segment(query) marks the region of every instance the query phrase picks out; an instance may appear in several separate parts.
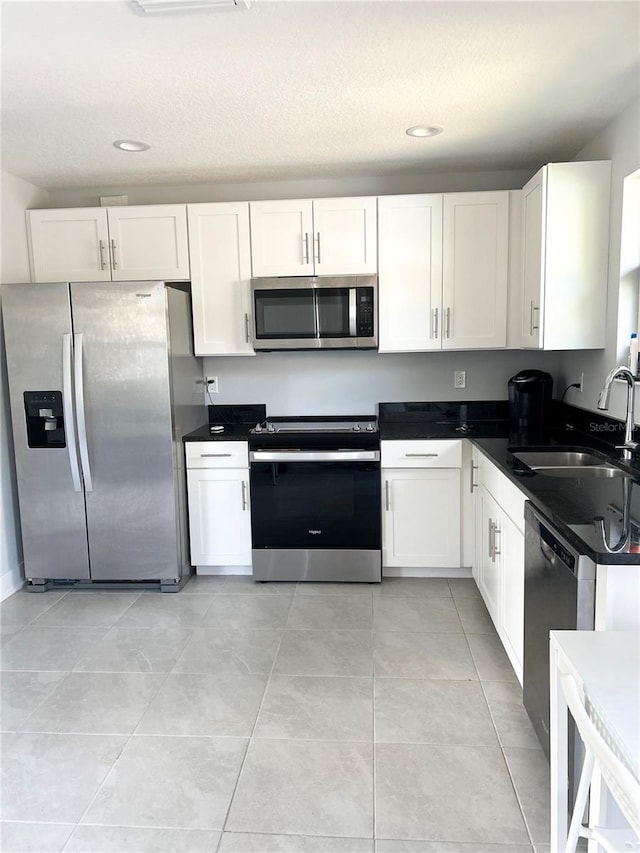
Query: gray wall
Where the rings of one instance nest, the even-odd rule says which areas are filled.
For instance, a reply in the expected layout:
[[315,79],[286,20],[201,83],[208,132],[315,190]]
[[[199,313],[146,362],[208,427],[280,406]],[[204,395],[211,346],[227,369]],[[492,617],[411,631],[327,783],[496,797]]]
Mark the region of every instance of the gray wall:
[[[390,401],[507,399],[507,379],[522,368],[539,368],[554,373],[558,358],[556,353],[492,352],[460,352],[397,354],[381,354],[373,352],[325,352],[265,353],[245,358],[218,357],[204,359],[205,374],[218,376],[220,392],[210,397],[213,403],[266,403],[269,415],[352,414],[374,414],[377,402]],[[454,390],[454,370],[467,370],[467,387],[463,390]]]
[[96,187],[77,190],[52,190],[47,207],[97,206],[101,196],[127,194],[129,204],[149,204],[253,200],[299,198],[311,198],[431,192],[446,192],[515,189],[521,188],[536,171],[529,169],[517,171],[434,173],[414,175],[379,176],[280,182],[225,184],[197,184],[169,186],[142,185],[104,188]]

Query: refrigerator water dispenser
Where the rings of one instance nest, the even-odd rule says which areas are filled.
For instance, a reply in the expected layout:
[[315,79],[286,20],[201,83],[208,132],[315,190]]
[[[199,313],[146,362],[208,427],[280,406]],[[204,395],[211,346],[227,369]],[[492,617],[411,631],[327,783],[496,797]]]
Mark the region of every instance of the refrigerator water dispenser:
[[28,445],[31,448],[62,448],[66,446],[63,414],[62,391],[25,391],[23,395],[24,399]]

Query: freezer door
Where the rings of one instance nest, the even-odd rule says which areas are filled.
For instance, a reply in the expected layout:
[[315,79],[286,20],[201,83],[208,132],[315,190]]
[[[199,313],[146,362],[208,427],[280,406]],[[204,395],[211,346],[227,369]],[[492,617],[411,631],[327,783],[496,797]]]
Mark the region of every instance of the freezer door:
[[176,490],[174,486],[166,296],[163,282],[117,282],[109,283],[71,283],[75,347],[75,370],[78,435],[85,481],[91,580],[138,580],[179,578]]
[[[84,495],[78,472],[71,387],[72,330],[68,283],[26,284],[2,286],[2,304],[24,559],[26,579],[88,579],[89,571]],[[55,405],[61,393],[63,430],[58,423],[51,434],[59,434],[56,442],[47,446],[47,426],[52,425],[47,410],[56,415]],[[30,440],[43,446],[30,446],[27,433],[27,417],[42,421],[41,442]],[[59,446],[63,433],[65,446]]]

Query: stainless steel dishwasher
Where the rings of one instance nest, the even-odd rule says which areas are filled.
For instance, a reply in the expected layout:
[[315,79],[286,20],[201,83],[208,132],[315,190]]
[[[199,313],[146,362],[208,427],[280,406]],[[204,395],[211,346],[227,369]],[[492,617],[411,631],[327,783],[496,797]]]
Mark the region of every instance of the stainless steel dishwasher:
[[[593,630],[595,615],[595,587],[596,565],[589,557],[579,552],[529,500],[525,506],[524,670],[523,676],[524,704],[545,753],[549,759],[549,630]],[[569,737],[571,747],[575,738]],[[570,755],[569,767],[574,764]]]

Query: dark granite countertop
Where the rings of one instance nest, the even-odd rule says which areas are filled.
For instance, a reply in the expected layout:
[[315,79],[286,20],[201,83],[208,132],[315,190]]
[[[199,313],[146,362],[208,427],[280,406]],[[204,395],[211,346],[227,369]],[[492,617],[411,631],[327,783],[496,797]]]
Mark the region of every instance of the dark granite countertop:
[[[265,421],[266,415],[266,404],[242,404],[224,405],[214,404],[208,406],[208,423],[183,436],[183,442],[188,441],[245,441],[249,439],[250,430],[259,422]],[[212,425],[223,426],[223,431],[212,433],[210,429]]]
[[[630,463],[621,459],[621,453],[613,445],[620,432],[617,423],[597,414],[554,403],[547,428],[533,434],[511,433],[505,400],[492,403],[444,403],[380,404],[379,415],[381,440],[468,438],[525,494],[575,547],[599,563],[640,565],[640,553],[609,554],[594,523],[595,518],[604,517],[610,544],[618,539],[620,527],[620,515],[626,498],[629,502],[633,542],[640,543],[640,459]],[[578,477],[554,477],[531,470],[514,458],[512,451],[547,448],[574,450],[586,447],[604,455],[607,460],[624,467],[629,476],[612,478]]]
[[225,424],[223,432],[212,434],[210,432],[210,425],[208,423],[183,436],[183,442],[190,441],[247,441],[249,437],[249,431],[256,424]]

